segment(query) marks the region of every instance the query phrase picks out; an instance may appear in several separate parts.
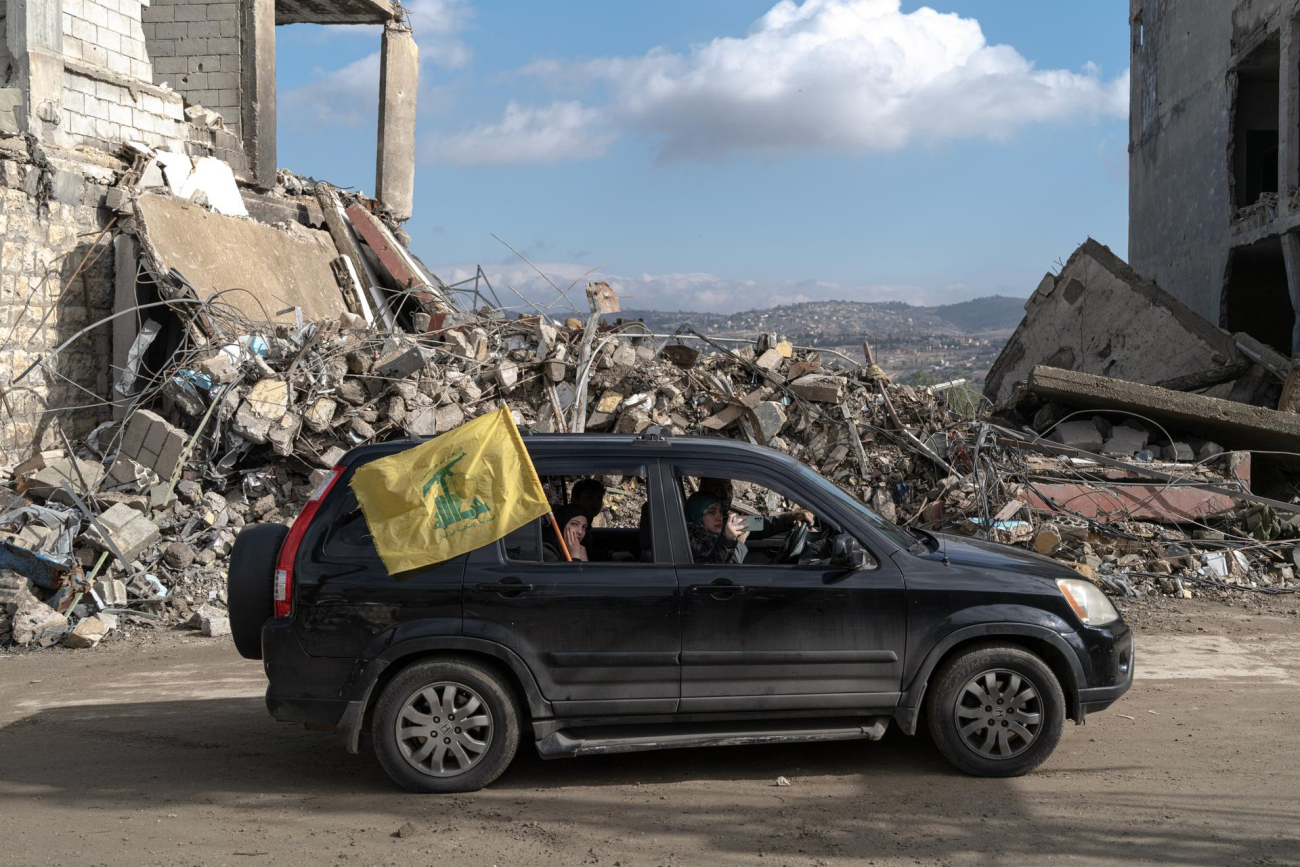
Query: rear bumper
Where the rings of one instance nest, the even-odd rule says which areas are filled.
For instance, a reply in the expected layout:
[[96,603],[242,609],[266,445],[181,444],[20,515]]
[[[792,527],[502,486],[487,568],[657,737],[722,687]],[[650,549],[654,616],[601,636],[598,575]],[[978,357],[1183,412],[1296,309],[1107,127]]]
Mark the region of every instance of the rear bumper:
[[355,664],[353,660],[310,656],[303,649],[289,622],[285,620],[268,620],[262,631],[263,664],[269,682],[265,700],[268,711],[273,718],[280,721],[329,726],[340,723],[348,705],[345,694]]

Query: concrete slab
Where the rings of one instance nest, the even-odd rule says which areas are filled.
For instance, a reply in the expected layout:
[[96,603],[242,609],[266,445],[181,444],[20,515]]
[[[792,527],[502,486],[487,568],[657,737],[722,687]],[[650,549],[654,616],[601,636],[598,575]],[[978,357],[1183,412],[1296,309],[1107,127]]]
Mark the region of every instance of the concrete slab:
[[147,255],[163,273],[174,267],[196,288],[202,301],[223,293],[220,300],[251,320],[295,323],[294,306],[301,308],[304,320],[334,319],[347,310],[330,264],[339,255],[328,233],[297,227],[291,232],[247,220],[213,213],[202,207],[166,195],[144,194],[136,202],[142,225],[141,241]]
[[1009,398],[1017,382],[1025,380],[1036,364],[1150,384],[1224,367],[1242,359],[1232,335],[1218,328],[1154,284],[1144,280],[1105,246],[1090,239],[1073,254],[1058,276],[1047,275],[1025,305],[1026,315],[987,375],[984,394],[998,404]]
[[1214,398],[1040,365],[1033,368],[1028,377],[1027,388],[1029,393],[1079,409],[1105,409],[1129,412],[1149,418],[1174,430],[1211,438],[1229,449],[1248,449],[1300,451],[1300,415]]

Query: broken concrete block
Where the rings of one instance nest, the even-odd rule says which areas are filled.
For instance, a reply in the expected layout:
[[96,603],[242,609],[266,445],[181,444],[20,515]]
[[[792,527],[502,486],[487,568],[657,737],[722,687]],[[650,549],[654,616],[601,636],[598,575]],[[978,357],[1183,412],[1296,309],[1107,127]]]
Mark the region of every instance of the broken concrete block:
[[1035,534],[1033,540],[1033,545],[1036,552],[1044,556],[1050,556],[1058,550],[1062,543],[1062,535],[1058,527],[1050,523],[1042,525]]
[[1057,426],[1050,434],[1051,439],[1064,445],[1090,452],[1097,452],[1103,445],[1102,435],[1093,422],[1089,421],[1068,421]]
[[215,383],[227,383],[235,380],[239,375],[239,369],[229,354],[219,351],[217,354],[197,362],[196,367],[198,372],[206,376]]
[[1167,445],[1162,446],[1161,451],[1162,459],[1166,461],[1179,462],[1190,462],[1195,460],[1195,453],[1187,443],[1175,441]]
[[507,391],[513,388],[519,380],[519,369],[517,364],[509,360],[502,360],[493,371],[493,377],[500,388]]
[[111,630],[110,625],[96,615],[82,619],[73,630],[65,635],[63,642],[65,646],[76,649],[91,648],[96,646]]
[[170,479],[179,465],[188,441],[187,435],[179,429],[169,426],[161,448],[158,453],[158,459],[153,465],[153,469],[162,479]]
[[277,421],[287,412],[290,402],[289,386],[287,382],[277,379],[261,379],[245,394],[245,403],[257,416],[272,421]]
[[[159,538],[160,531],[157,525],[134,509],[124,503],[116,503],[98,517],[98,524],[102,526],[127,562],[123,565],[128,565],[136,560],[140,554]],[[97,532],[88,533],[94,543],[103,550],[109,550],[103,539],[99,538]]]
[[68,632],[69,628],[66,618],[28,592],[17,604],[11,620],[12,642],[21,645],[32,645],[47,647],[56,643]]
[[454,404],[437,407],[435,415],[436,430],[439,434],[448,431],[460,426],[465,420],[465,414],[461,407]]
[[207,406],[194,383],[178,374],[168,379],[164,384],[162,390],[163,394],[174,402],[177,408],[187,415],[193,418],[199,418],[206,412]]
[[294,454],[294,443],[301,428],[301,419],[296,412],[288,412],[277,421],[270,425],[267,435],[267,440],[273,447],[276,454],[287,457]]
[[61,483],[66,481],[79,496],[87,495],[86,486],[95,487],[105,471],[102,465],[70,457],[63,457],[49,461],[46,466],[29,478],[25,493],[29,496],[71,506],[72,501],[61,488]]
[[437,415],[437,408],[433,406],[420,406],[407,413],[402,423],[404,430],[412,437],[429,437],[435,435],[437,431],[436,421]]
[[374,366],[374,373],[378,376],[388,380],[404,380],[425,367],[425,359],[418,346],[413,345],[399,348],[387,354],[378,360]]
[[193,563],[195,556],[194,548],[190,545],[177,541],[168,545],[163,554],[163,562],[171,568],[179,570],[185,569]]
[[1131,457],[1146,446],[1149,436],[1145,430],[1138,430],[1125,424],[1112,427],[1110,437],[1102,444],[1101,454]]
[[108,472],[105,482],[108,487],[113,487],[133,485],[147,486],[156,482],[156,476],[151,469],[141,465],[129,457],[119,454],[115,459]]
[[607,427],[614,419],[615,413],[625,397],[622,393],[613,389],[604,392],[596,404],[586,423],[588,429],[598,430]]
[[321,397],[314,401],[303,414],[303,421],[310,430],[318,433],[322,433],[329,429],[337,409],[337,402],[327,397]]
[[757,434],[761,442],[765,443],[779,434],[787,422],[787,417],[783,408],[780,403],[773,401],[763,401],[753,408],[752,412],[758,426]]
[[336,466],[343,458],[346,453],[342,448],[336,446],[328,449],[324,452],[320,454],[317,460],[320,465],[329,468]]
[[104,606],[110,608],[123,607],[127,605],[128,599],[125,582],[119,579],[100,579],[95,582],[93,589]]
[[202,618],[200,628],[203,635],[210,637],[216,637],[229,636],[231,633],[230,622],[227,616],[208,616]]
[[785,360],[785,356],[781,355],[775,348],[770,348],[764,352],[756,359],[755,364],[762,369],[771,372],[777,371]]
[[627,367],[631,367],[637,363],[636,351],[627,341],[620,341],[615,348],[612,355],[611,360],[614,366]]
[[830,403],[838,403],[841,398],[846,382],[845,377],[822,374],[810,374],[791,382],[788,386],[791,392],[801,399],[815,402]]

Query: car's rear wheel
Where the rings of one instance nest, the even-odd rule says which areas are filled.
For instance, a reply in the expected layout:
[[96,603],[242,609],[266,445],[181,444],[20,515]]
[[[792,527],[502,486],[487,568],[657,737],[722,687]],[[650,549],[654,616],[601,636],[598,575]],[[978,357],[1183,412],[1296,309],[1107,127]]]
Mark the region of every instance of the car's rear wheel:
[[282,544],[290,529],[284,525],[275,523],[260,523],[245,526],[236,537],[228,570],[227,603],[233,642],[241,656],[250,659],[262,659],[261,632],[264,624],[274,614],[273,585],[275,564]]
[[1035,769],[1052,754],[1062,734],[1066,708],[1061,687],[1050,667],[1039,657],[1022,648],[1008,645],[985,645],[962,652],[944,664],[936,674],[927,698],[926,709],[931,736],[943,755],[957,768],[973,775],[1003,777],[1023,775]]
[[386,772],[400,785],[413,792],[428,793],[470,792],[491,784],[504,771],[515,754],[520,736],[520,710],[509,686],[491,668],[467,659],[445,659],[416,663],[399,673],[385,688],[376,705],[371,728],[376,755]]

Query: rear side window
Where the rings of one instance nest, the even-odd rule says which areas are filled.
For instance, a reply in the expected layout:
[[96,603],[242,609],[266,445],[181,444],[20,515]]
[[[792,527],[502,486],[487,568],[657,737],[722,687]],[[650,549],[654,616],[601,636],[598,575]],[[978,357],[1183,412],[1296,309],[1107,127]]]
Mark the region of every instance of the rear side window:
[[366,519],[350,487],[342,487],[338,492],[338,504],[335,515],[324,541],[323,552],[329,559],[344,559],[355,562],[359,560],[372,561],[376,568],[383,571],[382,562],[374,545]]

